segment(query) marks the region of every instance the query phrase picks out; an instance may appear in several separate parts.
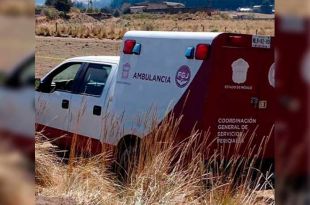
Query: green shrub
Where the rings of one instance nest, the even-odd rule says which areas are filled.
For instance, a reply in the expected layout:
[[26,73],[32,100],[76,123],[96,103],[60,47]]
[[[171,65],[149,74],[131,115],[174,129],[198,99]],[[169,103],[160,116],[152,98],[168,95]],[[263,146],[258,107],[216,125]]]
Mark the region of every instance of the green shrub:
[[64,18],[62,19],[67,19],[68,17],[65,12],[61,11],[59,13],[59,17]]
[[49,20],[53,20],[59,18],[60,16],[60,12],[58,11],[54,8],[50,7],[47,7],[42,9],[42,14],[48,18]]

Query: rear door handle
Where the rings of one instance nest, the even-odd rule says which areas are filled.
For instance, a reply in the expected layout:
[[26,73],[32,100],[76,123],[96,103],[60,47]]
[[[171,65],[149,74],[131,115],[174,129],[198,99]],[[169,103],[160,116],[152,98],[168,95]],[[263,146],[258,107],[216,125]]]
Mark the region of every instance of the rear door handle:
[[93,109],[93,115],[95,115],[100,116],[101,114],[101,109],[102,111],[101,106],[99,106],[95,105]]
[[251,101],[250,99],[251,103],[251,104],[256,110],[258,108],[259,100],[259,98],[257,97],[251,97]]
[[62,108],[64,109],[68,109],[69,107],[69,100],[64,100],[66,99],[62,100]]

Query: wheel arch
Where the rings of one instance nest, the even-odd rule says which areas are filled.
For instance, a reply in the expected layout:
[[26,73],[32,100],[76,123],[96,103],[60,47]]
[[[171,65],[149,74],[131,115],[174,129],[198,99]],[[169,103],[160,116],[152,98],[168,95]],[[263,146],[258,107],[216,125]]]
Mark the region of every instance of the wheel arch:
[[132,134],[128,134],[124,136],[118,141],[117,146],[117,150],[122,150],[126,148],[126,146],[131,146],[140,145],[141,141],[141,138],[139,136]]

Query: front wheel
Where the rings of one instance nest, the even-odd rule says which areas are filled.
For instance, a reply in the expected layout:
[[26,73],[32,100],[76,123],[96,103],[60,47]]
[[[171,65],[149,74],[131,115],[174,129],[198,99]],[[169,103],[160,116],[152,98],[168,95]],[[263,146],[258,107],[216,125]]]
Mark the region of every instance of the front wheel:
[[138,162],[139,164],[140,146],[140,140],[138,137],[130,135],[123,138],[118,144],[116,154],[115,171],[121,183],[129,183],[137,170]]

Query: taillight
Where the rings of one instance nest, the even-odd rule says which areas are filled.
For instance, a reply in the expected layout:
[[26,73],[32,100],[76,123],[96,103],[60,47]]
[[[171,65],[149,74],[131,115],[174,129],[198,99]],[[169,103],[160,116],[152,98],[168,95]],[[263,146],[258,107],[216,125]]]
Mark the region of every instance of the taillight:
[[209,50],[210,45],[208,44],[198,44],[196,48],[195,57],[198,60],[206,60],[208,58]]
[[229,36],[229,43],[231,46],[242,47],[246,47],[248,44],[247,39],[245,37],[241,36]]
[[136,42],[135,40],[126,40],[124,44],[123,53],[126,54],[133,54],[133,50],[135,46]]

